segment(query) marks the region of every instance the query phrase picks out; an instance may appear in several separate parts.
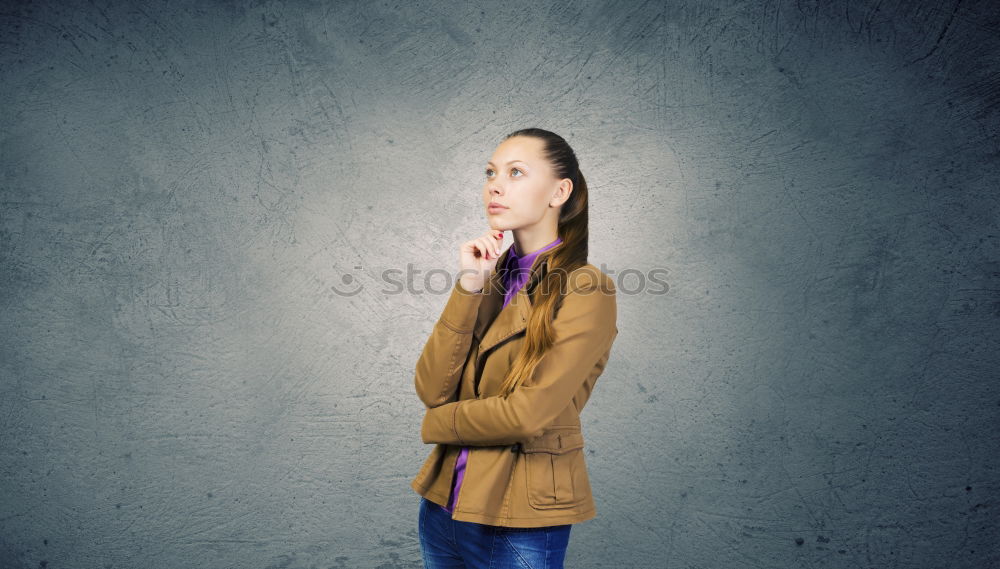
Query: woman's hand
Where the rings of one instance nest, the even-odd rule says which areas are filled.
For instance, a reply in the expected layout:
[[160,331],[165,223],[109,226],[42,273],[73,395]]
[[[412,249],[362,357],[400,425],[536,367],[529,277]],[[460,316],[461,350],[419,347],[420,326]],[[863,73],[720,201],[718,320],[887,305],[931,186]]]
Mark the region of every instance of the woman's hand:
[[469,292],[478,292],[483,289],[486,281],[495,268],[498,259],[503,238],[503,231],[490,229],[474,239],[461,244],[459,253],[460,275],[460,285]]

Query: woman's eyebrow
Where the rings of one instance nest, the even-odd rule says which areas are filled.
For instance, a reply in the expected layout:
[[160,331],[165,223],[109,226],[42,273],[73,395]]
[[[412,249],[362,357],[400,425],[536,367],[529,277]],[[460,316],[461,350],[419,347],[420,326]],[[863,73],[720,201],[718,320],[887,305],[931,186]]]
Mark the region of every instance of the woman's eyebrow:
[[[515,162],[520,162],[526,164],[528,163],[522,160],[515,159],[515,160],[508,161],[506,164],[511,164]],[[490,161],[488,161],[487,164],[490,165],[495,165]]]

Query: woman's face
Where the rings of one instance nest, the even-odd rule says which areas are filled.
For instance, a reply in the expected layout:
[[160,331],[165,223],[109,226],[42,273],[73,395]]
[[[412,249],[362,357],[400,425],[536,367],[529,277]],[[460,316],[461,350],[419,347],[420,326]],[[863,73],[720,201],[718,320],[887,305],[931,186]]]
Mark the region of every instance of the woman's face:
[[[559,190],[560,180],[555,178],[550,164],[542,157],[543,141],[534,137],[516,136],[502,142],[496,149],[485,168],[485,181],[483,191],[483,200],[490,226],[497,230],[513,230],[538,224],[550,210],[552,215],[558,215],[558,208],[549,205],[558,206],[564,201]],[[496,210],[488,206],[492,202],[507,207]]]

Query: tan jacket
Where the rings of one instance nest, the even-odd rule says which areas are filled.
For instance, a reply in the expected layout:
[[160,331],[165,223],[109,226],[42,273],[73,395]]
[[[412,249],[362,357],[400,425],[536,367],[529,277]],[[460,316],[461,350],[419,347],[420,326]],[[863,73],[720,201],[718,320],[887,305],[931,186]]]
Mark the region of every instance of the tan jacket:
[[[456,282],[415,367],[415,390],[427,408],[421,430],[422,442],[435,445],[410,487],[436,504],[446,505],[450,494],[455,463],[462,446],[471,446],[452,519],[507,527],[533,527],[577,523],[596,517],[583,449],[584,443],[579,415],[608,360],[617,332],[616,292],[612,279],[590,263],[570,272],[568,292],[553,320],[555,339],[531,376],[507,398],[497,396],[505,371],[513,363],[523,343],[531,304],[527,292],[547,270],[547,250],[535,258],[528,281],[503,310],[502,271],[495,271],[480,293],[471,293]],[[509,253],[508,247],[496,264],[504,268]]]

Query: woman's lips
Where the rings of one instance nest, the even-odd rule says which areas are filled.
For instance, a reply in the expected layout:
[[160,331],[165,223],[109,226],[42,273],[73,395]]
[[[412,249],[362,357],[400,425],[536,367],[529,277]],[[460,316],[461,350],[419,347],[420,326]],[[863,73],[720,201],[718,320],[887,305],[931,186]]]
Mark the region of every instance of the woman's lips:
[[507,207],[492,204],[488,206],[488,212],[491,213],[499,213],[504,211],[508,209]]

